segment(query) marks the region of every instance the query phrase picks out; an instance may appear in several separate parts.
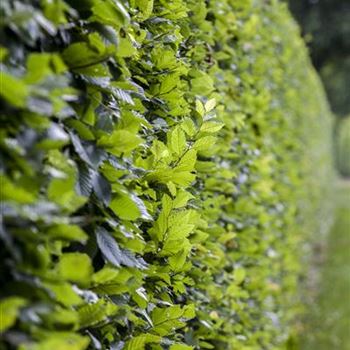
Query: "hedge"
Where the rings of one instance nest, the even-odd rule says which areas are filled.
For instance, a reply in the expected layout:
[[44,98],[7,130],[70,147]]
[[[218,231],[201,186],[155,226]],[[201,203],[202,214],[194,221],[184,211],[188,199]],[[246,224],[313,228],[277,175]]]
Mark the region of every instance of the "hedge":
[[336,155],[337,167],[340,174],[344,177],[350,177],[350,117],[339,119],[336,129],[335,141],[336,147]]
[[306,240],[323,225],[328,213],[320,201],[328,188],[331,118],[322,88],[309,60],[297,27],[284,5],[276,1],[224,0],[61,0],[23,1],[3,0],[1,4],[1,183],[3,220],[1,227],[1,349],[44,350],[238,349],[242,350],[285,349],[292,346],[296,319],[301,307],[297,291]]

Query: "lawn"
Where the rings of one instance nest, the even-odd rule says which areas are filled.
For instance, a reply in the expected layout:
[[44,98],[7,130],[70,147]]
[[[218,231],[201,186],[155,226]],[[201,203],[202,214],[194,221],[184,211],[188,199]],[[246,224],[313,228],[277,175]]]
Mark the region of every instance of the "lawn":
[[342,181],[338,183],[336,196],[337,200],[336,216],[334,224],[329,236],[324,259],[321,269],[321,273],[318,294],[315,305],[308,305],[309,314],[308,317],[309,321],[307,326],[308,330],[303,341],[302,348],[306,350],[350,350],[350,182]]

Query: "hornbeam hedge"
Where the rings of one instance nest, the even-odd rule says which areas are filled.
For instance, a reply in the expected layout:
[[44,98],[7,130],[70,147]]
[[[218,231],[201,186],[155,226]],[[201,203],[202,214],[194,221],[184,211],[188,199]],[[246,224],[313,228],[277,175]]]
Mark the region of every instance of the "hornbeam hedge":
[[1,226],[1,349],[40,350],[81,350],[85,349],[142,350],[232,349],[237,350],[284,349],[292,346],[300,305],[297,291],[305,242],[326,220],[329,210],[318,201],[328,188],[331,120],[327,103],[296,26],[285,6],[277,1],[229,0],[1,0],[1,6],[1,210],[3,219]]
[[344,177],[350,178],[350,116],[342,118],[337,122],[337,126],[335,134],[335,143],[336,163],[339,173]]

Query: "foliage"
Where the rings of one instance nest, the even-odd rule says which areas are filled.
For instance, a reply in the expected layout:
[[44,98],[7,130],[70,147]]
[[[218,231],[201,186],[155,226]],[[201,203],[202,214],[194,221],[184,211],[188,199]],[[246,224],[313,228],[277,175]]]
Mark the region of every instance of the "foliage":
[[1,182],[2,197],[1,256],[1,339],[3,348],[24,350],[143,349],[243,349],[283,349],[291,341],[292,327],[298,308],[296,293],[303,243],[329,213],[318,205],[329,175],[330,121],[328,106],[297,29],[285,6],[275,1],[119,0],[16,1],[4,0],[1,4]]
[[350,117],[341,119],[337,125],[336,132],[336,155],[337,167],[341,175],[345,177],[350,177]]
[[322,79],[333,110],[336,112],[338,117],[342,118],[347,117],[350,111],[349,106],[350,95],[348,85],[349,87],[350,75],[350,55],[347,55],[347,57],[337,57],[333,59],[329,59],[322,67],[320,71],[320,75]]

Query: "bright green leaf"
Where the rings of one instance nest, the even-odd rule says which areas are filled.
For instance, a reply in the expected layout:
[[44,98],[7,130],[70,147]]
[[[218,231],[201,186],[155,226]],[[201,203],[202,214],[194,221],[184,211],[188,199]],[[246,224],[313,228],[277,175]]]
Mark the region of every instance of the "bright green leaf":
[[133,194],[128,194],[120,192],[113,198],[109,206],[121,219],[128,220],[135,220],[141,218],[146,220],[150,220],[153,218],[149,214],[143,202],[140,198]]
[[174,129],[167,134],[167,145],[170,150],[177,155],[181,155],[185,149],[186,147],[186,140],[185,136],[184,131],[182,131],[180,127],[175,127]]
[[206,136],[199,139],[194,143],[193,147],[196,151],[197,150],[201,151],[210,149],[216,142],[217,140],[217,138],[213,136]]
[[214,109],[216,105],[216,100],[217,99],[213,98],[209,100],[205,103],[205,109],[206,113],[207,113]]
[[59,276],[64,279],[75,282],[85,285],[89,284],[90,279],[93,272],[93,268],[89,256],[85,254],[79,253],[66,253],[61,256],[58,264],[57,269]]
[[213,121],[205,121],[201,126],[200,130],[201,132],[210,133],[214,133],[220,130],[224,125],[225,124]]
[[10,328],[15,324],[20,308],[26,305],[28,303],[25,299],[18,297],[13,296],[2,300],[0,302],[0,332],[3,332]]
[[129,131],[125,130],[117,130],[110,135],[101,137],[98,142],[98,145],[106,148],[112,153],[119,156],[123,153],[129,154],[133,150],[139,146],[142,141],[140,137]]
[[1,70],[0,75],[0,95],[8,102],[16,107],[25,107],[27,103],[27,99],[29,96],[30,90],[28,86],[24,82],[17,78]]

